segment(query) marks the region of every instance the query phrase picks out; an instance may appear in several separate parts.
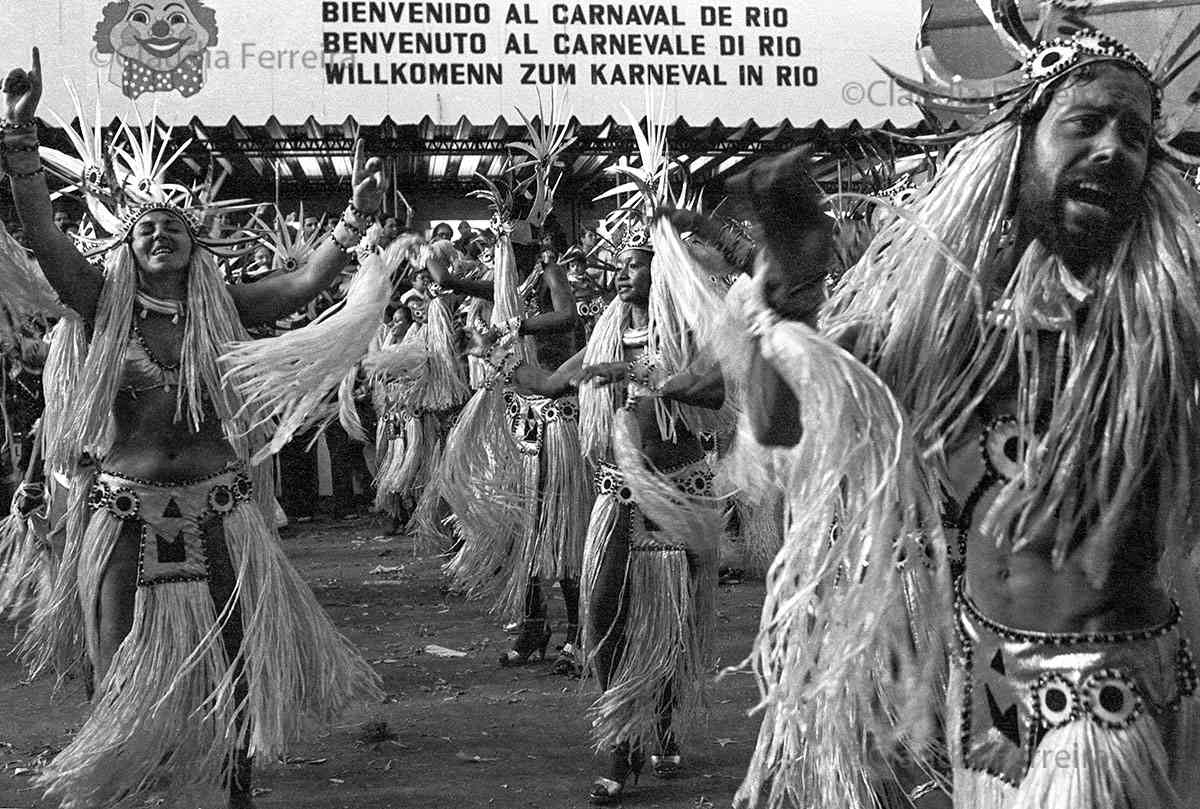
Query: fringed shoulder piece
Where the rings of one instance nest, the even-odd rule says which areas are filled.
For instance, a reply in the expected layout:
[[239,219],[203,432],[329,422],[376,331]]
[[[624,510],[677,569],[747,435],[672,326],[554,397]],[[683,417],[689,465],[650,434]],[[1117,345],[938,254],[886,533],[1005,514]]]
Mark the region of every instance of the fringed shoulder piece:
[[377,331],[389,299],[392,272],[414,244],[409,240],[399,239],[380,254],[371,253],[364,260],[343,302],[331,308],[308,326],[274,338],[233,344],[221,358],[225,381],[230,382],[244,400],[244,414],[253,428],[274,429],[271,441],[254,455],[255,464],[279,451],[297,433],[314,426],[322,427],[338,414],[333,398],[352,368],[361,361]]
[[757,334],[763,357],[796,396],[804,422],[804,434],[795,448],[777,455],[790,518],[784,546],[771,566],[759,633],[749,662],[760,681],[763,721],[756,750],[739,798],[771,807],[794,805],[824,809],[868,808],[882,757],[925,756],[936,734],[951,613],[949,573],[936,485],[925,472],[904,413],[884,383],[850,354],[802,323],[781,322],[766,311],[759,290],[740,313],[744,330]]

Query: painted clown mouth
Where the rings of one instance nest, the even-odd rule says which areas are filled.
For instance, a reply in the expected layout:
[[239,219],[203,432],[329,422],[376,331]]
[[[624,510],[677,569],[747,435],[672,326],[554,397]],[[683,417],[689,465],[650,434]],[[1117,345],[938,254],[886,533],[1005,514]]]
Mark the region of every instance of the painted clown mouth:
[[178,53],[188,40],[171,37],[165,38],[157,38],[137,39],[138,43],[149,53],[160,58],[170,58]]

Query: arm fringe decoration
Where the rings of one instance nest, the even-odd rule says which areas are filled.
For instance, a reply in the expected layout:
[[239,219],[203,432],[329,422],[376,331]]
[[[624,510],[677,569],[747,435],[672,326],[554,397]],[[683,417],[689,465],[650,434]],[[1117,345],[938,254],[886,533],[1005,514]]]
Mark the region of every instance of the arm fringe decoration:
[[37,263],[0,223],[0,312],[0,343],[14,342],[24,326],[31,320],[44,321],[68,315],[69,311],[60,301],[57,295],[46,280]]
[[354,392],[358,374],[358,367],[356,366],[346,373],[339,386],[337,395],[338,409],[338,420],[341,426],[352,440],[363,443],[367,442],[367,437],[355,405]]
[[[579,387],[580,416],[579,425],[581,447],[584,454],[594,460],[601,460],[607,457],[611,441],[613,420],[617,405],[616,392],[613,385],[584,384]],[[599,318],[585,349],[583,367],[619,360],[623,356],[622,335],[631,322],[630,306],[618,297],[613,299]]]
[[105,281],[98,301],[95,321],[92,328],[92,338],[78,388],[77,404],[72,420],[78,436],[77,445],[84,451],[99,459],[106,456],[111,441],[110,428],[112,405],[116,395],[125,358],[136,290],[136,269],[131,249],[124,245],[109,255]]
[[737,800],[773,808],[791,805],[829,809],[873,806],[872,790],[884,766],[879,756],[926,755],[935,733],[950,631],[951,591],[936,488],[920,465],[902,411],[884,384],[853,357],[803,324],[777,322],[759,302],[744,314],[760,333],[762,354],[787,383],[799,401],[806,430],[782,471],[792,517],[784,546],[771,566],[759,634],[748,662],[759,679],[763,720],[756,750]]
[[466,399],[469,392],[463,373],[457,350],[457,338],[449,296],[438,296],[429,303],[426,322],[420,333],[426,359],[426,368],[423,378],[423,383],[418,385],[410,401],[411,405],[424,410],[441,411],[460,405]]
[[399,344],[387,344],[379,350],[371,352],[363,361],[364,370],[373,378],[390,378],[406,384],[415,384],[423,380],[428,368],[428,355],[424,347],[416,343],[410,342]]
[[78,433],[71,421],[71,406],[76,399],[79,381],[89,351],[85,326],[79,316],[71,312],[59,320],[48,333],[49,348],[42,379],[45,407],[41,420],[44,439],[44,461],[48,475],[55,471],[66,473],[74,469],[82,449],[78,441]]
[[[492,367],[483,383],[461,411],[458,421],[447,437],[441,466],[431,488],[445,498],[467,535],[474,534],[498,538],[523,533],[531,519],[523,505],[523,463],[519,445],[513,437],[507,420],[503,386],[498,368]],[[493,327],[503,326],[511,318],[523,315],[523,307],[517,292],[517,268],[510,232],[501,226],[495,254],[495,268],[493,278],[493,303],[490,322]],[[522,361],[533,357],[532,343],[527,339],[514,341],[512,351]]]
[[252,426],[274,431],[270,442],[254,455],[251,462],[258,463],[281,449],[296,434],[314,426],[322,427],[337,414],[330,401],[349,370],[363,358],[381,320],[389,299],[392,272],[411,245],[411,239],[399,239],[383,253],[366,256],[342,304],[329,309],[308,326],[274,338],[233,344],[220,359],[225,371],[224,380],[230,382],[244,399],[243,409]]

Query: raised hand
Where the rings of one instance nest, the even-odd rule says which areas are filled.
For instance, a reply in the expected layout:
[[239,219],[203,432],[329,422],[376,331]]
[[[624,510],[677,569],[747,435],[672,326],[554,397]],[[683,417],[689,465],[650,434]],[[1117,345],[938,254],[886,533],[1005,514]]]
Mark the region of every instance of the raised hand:
[[456,256],[456,251],[452,243],[448,241],[441,241],[428,245],[425,266],[435,282],[444,286],[450,282],[450,271]]
[[368,214],[377,212],[381,207],[384,187],[383,162],[378,158],[366,158],[365,142],[359,138],[355,146],[352,181],[353,189],[352,202],[356,208]]
[[819,188],[805,170],[811,151],[803,147],[774,158],[757,161],[747,171],[730,180],[730,189],[748,205],[761,227],[768,263],[767,276],[764,280],[769,302],[782,312],[792,308],[784,299],[811,288],[817,289],[824,280],[833,257],[832,242],[832,219],[823,211]]
[[18,67],[10,71],[4,80],[2,88],[4,94],[6,119],[11,122],[32,123],[42,94],[42,73],[39,50],[35,47],[32,52],[32,67],[29,71]]

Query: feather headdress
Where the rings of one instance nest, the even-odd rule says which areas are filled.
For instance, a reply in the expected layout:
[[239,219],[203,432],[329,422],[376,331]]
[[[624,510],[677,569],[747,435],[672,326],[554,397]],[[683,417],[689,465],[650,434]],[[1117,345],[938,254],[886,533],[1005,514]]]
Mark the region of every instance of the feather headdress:
[[[680,309],[687,296],[677,293],[695,283],[715,289],[714,275],[696,262],[696,250],[686,247],[683,236],[664,215],[699,204],[699,198],[691,193],[685,175],[668,155],[666,125],[657,124],[653,110],[648,110],[644,126],[627,110],[638,146],[638,163],[614,166],[612,171],[628,181],[598,196],[598,200],[625,193],[631,196],[604,221],[602,228],[617,247],[616,256],[633,249],[653,253],[648,311],[647,355],[667,375],[711,365],[711,356],[706,357]],[[584,452],[601,459],[609,448],[617,400],[611,387],[584,386],[580,392],[580,429]],[[621,360],[623,334],[631,325],[630,305],[618,298],[611,302],[597,324],[585,353],[584,365]],[[659,400],[655,404],[659,430],[663,439],[672,440],[680,423],[693,433],[714,428],[716,419],[712,412]],[[721,236],[731,247],[734,243],[733,229]],[[721,228],[709,227],[708,234],[721,233]]]
[[50,113],[66,131],[77,156],[42,145],[39,151],[48,170],[68,184],[58,194],[81,196],[98,229],[90,239],[82,240],[85,256],[103,255],[124,242],[135,223],[145,214],[159,210],[171,213],[186,225],[195,244],[219,256],[230,257],[248,250],[253,236],[239,229],[225,236],[206,231],[205,226],[212,218],[253,207],[244,200],[216,200],[216,193],[224,177],[214,178],[210,173],[202,184],[192,187],[168,180],[168,173],[190,144],[190,140],[172,149],[170,130],[153,116],[147,124],[134,107],[135,125],[122,121],[110,141],[106,138],[98,102],[91,127],[85,127],[81,101],[72,87],[68,86],[80,128],[69,126],[58,114]]

